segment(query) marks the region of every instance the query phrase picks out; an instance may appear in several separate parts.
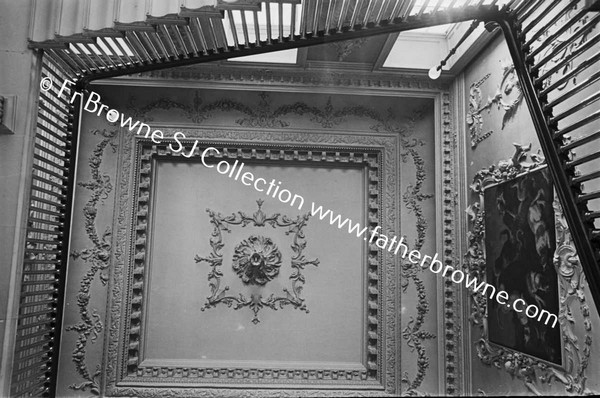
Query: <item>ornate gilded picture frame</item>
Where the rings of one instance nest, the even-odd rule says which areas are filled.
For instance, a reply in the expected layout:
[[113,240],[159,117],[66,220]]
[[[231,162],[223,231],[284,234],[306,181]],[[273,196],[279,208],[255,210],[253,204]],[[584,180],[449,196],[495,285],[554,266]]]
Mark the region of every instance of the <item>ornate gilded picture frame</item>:
[[[590,356],[591,332],[590,311],[582,293],[586,282],[558,200],[553,193],[550,177],[542,156],[528,153],[532,147],[515,144],[515,153],[511,158],[481,170],[476,174],[470,188],[477,199],[466,209],[471,226],[467,236],[469,248],[465,255],[465,266],[470,274],[491,284],[517,298],[517,291],[527,289],[531,303],[547,307],[548,311],[558,315],[556,326],[551,334],[541,335],[539,328],[547,333],[552,329],[552,322],[528,327],[512,309],[502,309],[481,293],[470,291],[470,322],[480,330],[480,335],[475,344],[478,357],[483,363],[501,369],[522,380],[533,393],[540,394],[541,385],[557,381],[565,385],[567,391],[585,393],[586,370]],[[512,235],[518,232],[515,224],[520,222],[529,229],[529,238],[519,233],[523,248],[528,247],[528,255],[535,257],[529,264],[515,264],[519,247],[509,247],[520,242]],[[577,322],[583,322],[585,334],[577,336],[575,326]],[[499,325],[510,316],[515,321],[500,331]],[[547,346],[534,348],[528,344],[534,340]],[[544,264],[553,266],[551,270],[543,270]],[[515,225],[515,231],[511,230],[511,219]],[[540,336],[548,340],[541,343]],[[549,300],[556,300],[555,307]],[[512,270],[512,265],[521,269]],[[556,295],[549,289],[555,289]]]

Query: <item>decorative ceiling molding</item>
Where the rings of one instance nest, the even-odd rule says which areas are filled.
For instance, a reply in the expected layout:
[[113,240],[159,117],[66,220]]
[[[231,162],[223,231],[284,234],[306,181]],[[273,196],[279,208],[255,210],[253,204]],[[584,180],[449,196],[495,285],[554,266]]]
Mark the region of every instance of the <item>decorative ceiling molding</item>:
[[[255,366],[227,367],[216,362],[212,366],[200,362],[174,366],[167,362],[153,364],[143,359],[145,308],[143,296],[148,289],[143,279],[148,277],[148,233],[152,224],[153,205],[150,193],[155,183],[153,169],[157,157],[174,160],[178,155],[169,150],[166,142],[156,146],[151,140],[137,139],[133,133],[123,130],[119,151],[122,159],[121,183],[119,187],[114,259],[108,317],[102,390],[108,396],[154,396],[193,397],[223,396],[224,387],[237,397],[246,397],[266,386],[278,396],[341,396],[352,390],[351,396],[370,396],[397,395],[401,387],[398,368],[400,361],[400,338],[394,332],[400,323],[399,302],[400,298],[399,273],[395,257],[365,241],[364,259],[367,273],[365,284],[365,308],[369,309],[366,318],[362,348],[365,362],[357,367],[336,368],[329,365],[323,367],[297,368],[294,364],[270,366],[268,362],[257,361]],[[370,178],[364,182],[369,190],[368,222],[371,229],[378,225],[393,234],[397,227],[396,210],[398,159],[395,152],[401,136],[311,134],[301,131],[268,133],[256,131],[248,132],[241,143],[237,130],[184,129],[187,137],[204,140],[202,145],[215,145],[219,148],[238,148],[230,153],[242,159],[252,156],[262,160],[286,162],[334,162],[345,168],[350,164],[363,163]],[[167,127],[163,129],[167,136],[172,136],[175,130]],[[125,307],[128,315],[123,318]],[[132,284],[123,285],[124,280]]]
[[331,70],[352,72],[359,71],[365,72],[370,72],[372,69],[371,63],[352,62],[344,61],[334,61],[312,60],[308,60],[307,63],[307,69],[319,72],[319,71],[324,70]]
[[106,85],[141,86],[159,86],[174,87],[174,81],[186,82],[185,87],[193,88],[204,87],[209,85],[227,89],[246,89],[251,86],[253,90],[260,88],[267,91],[269,87],[284,87],[288,89],[292,87],[338,87],[368,89],[380,91],[415,90],[440,92],[449,90],[449,82],[443,79],[431,80],[425,74],[413,73],[401,73],[397,71],[379,72],[362,71],[334,70],[330,68],[316,69],[307,69],[251,68],[218,64],[158,70],[124,78],[117,78],[105,80],[97,83]]

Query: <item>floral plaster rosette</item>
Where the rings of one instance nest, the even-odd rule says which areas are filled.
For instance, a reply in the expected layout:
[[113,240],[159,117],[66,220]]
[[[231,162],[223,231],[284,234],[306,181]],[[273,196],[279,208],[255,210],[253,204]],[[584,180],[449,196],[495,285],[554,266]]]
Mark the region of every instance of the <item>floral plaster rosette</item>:
[[260,285],[264,285],[278,275],[281,264],[281,254],[277,247],[270,238],[252,235],[248,239],[244,240],[236,246],[233,258],[233,269],[240,277],[245,284]]

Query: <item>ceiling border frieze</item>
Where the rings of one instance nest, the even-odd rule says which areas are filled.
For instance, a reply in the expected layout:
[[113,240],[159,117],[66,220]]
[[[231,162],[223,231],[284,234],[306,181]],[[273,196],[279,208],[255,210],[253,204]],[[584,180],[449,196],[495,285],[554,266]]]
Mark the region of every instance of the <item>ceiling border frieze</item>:
[[390,91],[407,90],[437,92],[448,90],[450,82],[439,80],[435,81],[419,73],[407,73],[386,71],[378,72],[334,69],[330,68],[318,69],[296,69],[286,68],[276,69],[264,67],[257,68],[239,67],[228,67],[221,64],[208,66],[159,70],[133,76],[106,80],[99,84],[112,85],[118,85],[180,87],[185,81],[185,87],[207,87],[229,89],[266,89],[291,88],[295,87],[302,88],[310,87],[366,89],[385,92]]

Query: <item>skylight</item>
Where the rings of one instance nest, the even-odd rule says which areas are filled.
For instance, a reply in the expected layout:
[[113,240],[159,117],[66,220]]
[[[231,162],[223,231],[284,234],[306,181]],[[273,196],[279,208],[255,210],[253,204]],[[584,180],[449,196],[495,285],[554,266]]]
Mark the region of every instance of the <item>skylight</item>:
[[241,62],[266,63],[296,64],[297,58],[298,49],[288,49],[290,50],[285,50],[255,55],[241,57],[237,57],[228,59],[228,61]]

